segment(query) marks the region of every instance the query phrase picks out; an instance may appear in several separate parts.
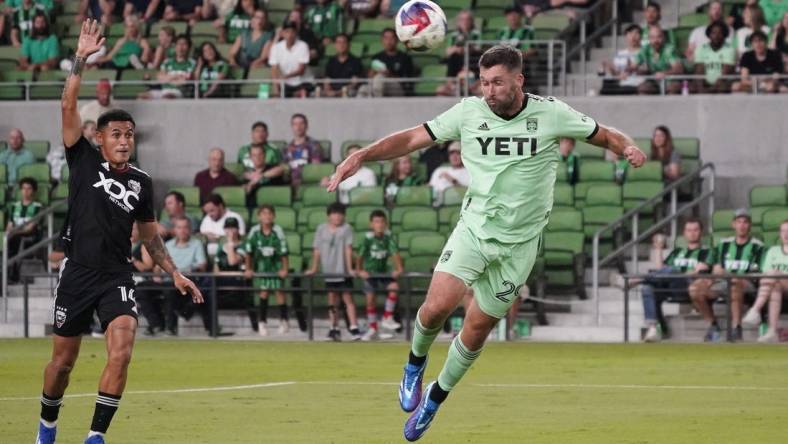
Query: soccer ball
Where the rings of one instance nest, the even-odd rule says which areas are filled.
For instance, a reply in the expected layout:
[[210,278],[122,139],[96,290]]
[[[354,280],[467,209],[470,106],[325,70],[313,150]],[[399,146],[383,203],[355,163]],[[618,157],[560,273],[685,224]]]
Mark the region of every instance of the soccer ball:
[[397,37],[410,49],[416,51],[426,51],[438,47],[444,40],[447,29],[447,23],[445,15],[441,8],[434,2],[427,0],[410,0],[401,7],[394,18]]

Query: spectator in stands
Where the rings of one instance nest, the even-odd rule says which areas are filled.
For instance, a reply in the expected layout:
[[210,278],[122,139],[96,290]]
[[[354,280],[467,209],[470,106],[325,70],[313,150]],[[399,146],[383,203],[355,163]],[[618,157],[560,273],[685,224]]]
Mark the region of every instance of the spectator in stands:
[[[11,44],[15,47],[20,48],[23,41],[31,37],[33,32],[33,23],[35,15],[42,14],[46,17],[46,12],[43,6],[34,2],[33,0],[22,0],[21,2],[17,2],[17,6],[10,11],[12,25],[10,35]],[[5,21],[5,17],[0,17],[3,22]]]
[[415,75],[412,58],[404,52],[398,49],[398,39],[393,28],[385,28],[381,34],[383,50],[373,55],[368,75],[370,79],[370,84],[362,86],[358,95],[379,97],[386,96],[402,96],[412,90],[412,84],[386,81],[387,78],[407,78]]
[[[46,156],[46,161],[50,167],[51,177],[54,182],[61,182],[63,167],[67,165],[65,157],[65,147],[61,144],[50,149]],[[96,122],[89,120],[82,120],[82,135],[92,146],[97,146],[95,139],[96,131]]]
[[345,0],[345,4],[349,15],[354,18],[359,19],[376,17],[379,13],[380,9],[380,0]]
[[327,46],[332,43],[336,36],[344,33],[344,16],[342,6],[331,0],[317,0],[317,4],[310,7],[306,12],[305,19],[307,27],[314,33],[317,38],[321,40],[323,46]]
[[189,94],[190,90],[188,83],[193,79],[196,66],[195,60],[190,57],[191,45],[191,39],[185,35],[180,35],[176,38],[175,47],[175,56],[164,61],[157,76],[158,80],[165,83],[161,89],[152,89],[140,95],[140,98],[147,99],[173,99],[183,97],[185,92]]
[[751,44],[753,49],[744,53],[739,63],[741,76],[741,80],[733,83],[732,88],[733,92],[751,92],[757,81],[757,91],[766,92],[773,92],[788,91],[788,86],[779,80],[774,78],[753,78],[750,76],[774,76],[784,73],[784,67],[783,59],[778,51],[767,48],[767,35],[760,31],[755,31],[750,37]]
[[163,16],[163,20],[168,22],[185,21],[192,25],[202,18],[202,8],[203,0],[166,0],[166,4]]
[[180,218],[185,218],[189,220],[193,233],[196,233],[200,225],[200,220],[186,212],[186,203],[184,195],[177,191],[170,191],[165,195],[164,204],[164,212],[167,216],[160,219],[158,225],[158,233],[165,241],[175,236],[174,225],[174,221]]
[[644,12],[644,18],[645,22],[641,30],[640,39],[640,46],[645,46],[649,44],[649,31],[653,28],[659,28],[664,34],[666,44],[672,45],[675,49],[678,46],[672,30],[664,30],[661,24],[661,5],[653,1],[649,1]]
[[146,65],[150,60],[152,56],[150,46],[140,31],[140,21],[138,17],[134,15],[125,16],[124,23],[124,35],[116,41],[109,53],[99,59],[98,63],[103,64],[103,67],[109,69],[125,69],[129,68],[138,69],[144,69]]
[[329,340],[339,341],[341,334],[337,324],[341,301],[345,302],[349,326],[349,331],[352,340],[356,341],[362,339],[357,324],[356,308],[350,291],[353,287],[354,268],[352,261],[353,230],[345,221],[345,206],[339,203],[332,203],[327,208],[327,222],[318,226],[314,237],[311,267],[304,274],[311,275],[317,273],[319,265],[322,273],[330,276],[325,278],[328,295],[328,303],[330,327],[328,335]]
[[[238,276],[226,276],[225,274],[241,272],[243,270],[245,253],[245,239],[240,235],[238,219],[229,218],[225,221],[224,228],[225,235],[219,239],[217,251],[212,261],[213,265],[213,272],[219,275],[217,279],[217,287],[242,287],[249,286],[245,278]],[[231,308],[245,310],[249,316],[250,324],[253,330],[257,331],[258,327],[257,309],[255,308],[253,299],[248,292],[240,290],[219,290],[218,304],[220,308]]]
[[[714,262],[713,249],[702,246],[703,224],[698,218],[690,218],[684,224],[683,237],[687,247],[675,247],[663,262],[664,236],[655,234],[653,247],[656,254],[653,259],[657,269],[649,273],[653,275],[676,274],[694,275],[699,273],[702,269],[708,271]],[[646,278],[642,283],[641,292],[647,329],[644,339],[645,342],[655,342],[669,335],[669,328],[662,311],[662,302],[668,298],[678,296],[688,298],[688,290],[691,280],[679,278],[670,279]],[[704,264],[703,268],[698,266]]]
[[[200,233],[207,238],[209,242],[216,242],[224,233],[224,224],[227,218],[236,218],[239,222],[239,233],[243,236],[246,232],[244,219],[237,213],[226,208],[223,198],[219,195],[213,194],[208,197],[203,205],[203,210],[205,215],[200,226]],[[209,248],[209,253],[213,255],[216,252],[211,252]]]
[[[665,40],[665,36],[661,29],[657,28],[651,28],[649,32],[649,44],[641,48],[636,61],[638,74],[654,76],[658,82],[670,75],[677,75],[683,73],[683,67],[672,46],[666,44]],[[638,94],[657,94],[660,90],[660,85],[654,80],[647,79],[643,81],[638,87]],[[675,94],[680,93],[681,87],[680,81],[669,81],[666,88],[668,93]]]
[[695,90],[704,93],[729,93],[731,81],[720,77],[733,75],[736,63],[736,55],[733,46],[725,43],[728,34],[728,26],[720,20],[709,25],[707,31],[710,41],[702,45],[695,50],[694,67],[695,74],[705,75],[705,79],[696,80]]
[[770,29],[765,22],[763,10],[759,6],[756,5],[745,8],[743,15],[744,22],[744,26],[736,31],[735,38],[737,56],[740,57],[747,51],[751,49],[751,36],[754,31],[761,31],[764,35],[769,35]]
[[280,185],[284,184],[283,178],[284,170],[281,158],[281,153],[277,150],[269,150],[264,145],[258,144],[253,144],[250,149],[250,158],[254,169],[245,172],[244,177],[245,181],[244,188],[246,192],[246,206],[252,208],[257,206],[256,197],[257,190],[263,186]]
[[25,137],[20,129],[14,128],[9,133],[8,144],[8,148],[0,152],[0,164],[6,165],[8,183],[16,183],[17,179],[17,171],[21,166],[34,163],[35,159],[33,153],[28,149],[24,147]]
[[[760,240],[751,237],[751,216],[747,209],[736,210],[732,224],[735,233],[734,237],[722,239],[717,245],[715,252],[715,262],[713,268],[713,274],[745,274],[758,271],[761,260],[763,244]],[[754,289],[752,282],[744,278],[731,280],[731,287],[726,290],[724,281],[718,282],[723,286],[712,286],[712,279],[703,279],[697,280],[690,285],[689,292],[694,305],[710,326],[704,338],[705,341],[715,341],[720,339],[720,330],[709,302],[717,299],[721,292],[730,291],[730,298],[732,317],[732,325],[734,332],[734,340],[742,340],[742,329],[741,324],[744,293],[752,293]]]
[[46,71],[56,68],[60,52],[58,38],[50,32],[50,27],[46,15],[42,12],[38,12],[33,18],[33,23],[30,37],[22,40],[21,53],[19,61],[19,68],[23,70],[36,71]]
[[530,57],[536,54],[536,49],[532,48],[530,40],[534,40],[534,31],[531,26],[523,24],[523,16],[521,10],[513,6],[508,7],[504,10],[507,26],[498,32],[497,40],[501,43],[510,45],[519,48],[522,52],[524,58]]
[[[691,62],[695,62],[695,51],[704,44],[709,42],[709,37],[707,34],[707,29],[709,25],[715,22],[723,20],[723,8],[721,0],[712,0],[708,6],[708,12],[709,20],[708,25],[702,25],[694,28],[689,37],[688,44],[685,54],[686,58]],[[733,45],[732,39],[735,31],[731,27],[726,25],[728,30],[726,34],[726,43]]]
[[773,29],[772,36],[770,42],[769,48],[778,51],[782,56],[784,64],[788,64],[788,11],[783,16],[782,20]]
[[579,157],[574,152],[576,142],[575,139],[569,138],[561,138],[559,141],[559,149],[563,165],[566,169],[567,184],[574,185],[578,182],[579,174]]
[[603,87],[603,94],[607,88],[612,88],[611,93],[621,94],[624,93],[636,93],[637,87],[643,80],[636,75],[638,65],[637,62],[637,57],[641,49],[641,39],[642,29],[636,24],[631,24],[625,29],[624,33],[626,44],[625,48],[619,49],[612,60],[604,60],[602,63],[602,71],[603,75],[613,77],[613,85],[608,87],[607,80]]
[[202,10],[202,20],[211,20],[215,19],[223,22],[225,17],[232,13],[238,2],[237,0],[204,0]]
[[[349,177],[342,182],[338,188],[338,198],[340,203],[347,205],[351,202],[349,197],[351,189],[358,187],[371,187],[377,185],[377,179],[373,170],[366,166],[362,165],[360,169],[352,176]],[[348,147],[346,154],[346,158],[350,156],[353,153],[361,149],[360,145],[352,145]],[[329,177],[324,177],[321,182],[321,186],[327,186],[330,179]]]
[[86,103],[79,110],[80,117],[83,122],[89,120],[97,123],[99,117],[104,113],[112,109],[112,85],[108,79],[101,79],[96,85],[95,89],[96,93],[96,99]]
[[165,26],[159,29],[157,39],[158,37],[158,44],[155,49],[151,63],[149,63],[148,68],[153,69],[159,69],[164,61],[169,58],[175,58],[175,49],[174,47],[176,34],[174,28],[170,26]]
[[296,112],[291,118],[291,127],[293,134],[293,139],[284,150],[284,158],[289,167],[292,185],[297,188],[301,182],[301,173],[303,166],[309,163],[322,163],[325,159],[319,142],[307,135],[308,125],[308,121],[305,115]]
[[425,164],[426,168],[425,178],[431,178],[435,170],[448,162],[449,158],[449,154],[447,150],[448,144],[433,144],[419,153],[418,162]]
[[194,185],[200,189],[200,200],[202,204],[212,193],[215,188],[221,186],[234,186],[239,185],[238,178],[224,167],[225,154],[221,148],[215,147],[209,151],[208,168],[197,173],[194,179]]
[[268,127],[266,123],[261,121],[253,123],[251,130],[251,142],[240,147],[237,156],[237,162],[243,164],[244,169],[247,171],[254,169],[254,167],[249,152],[252,145],[262,145],[268,150],[277,150],[277,148],[268,142]]
[[237,0],[234,8],[231,13],[223,17],[217,18],[214,22],[214,27],[219,28],[219,42],[224,43],[235,42],[238,37],[246,30],[250,28],[251,24],[251,19],[254,14],[259,9],[259,4],[257,0]]
[[[35,179],[26,177],[19,180],[20,201],[11,202],[8,208],[8,221],[5,228],[6,233],[14,229],[21,230],[9,236],[8,243],[8,256],[13,257],[23,249],[30,246],[40,240],[41,235],[38,223],[30,221],[39,213],[42,207],[41,203],[35,200],[38,189],[38,185]],[[10,281],[18,281],[19,266],[17,262],[10,272]]]
[[655,128],[651,140],[651,160],[658,161],[662,164],[663,172],[663,179],[667,184],[676,180],[681,176],[681,157],[677,150],[675,150],[671,132],[667,126],[661,125]]
[[[757,299],[742,320],[744,326],[758,327],[761,323],[761,310],[768,300],[769,304],[768,311],[768,330],[758,338],[758,342],[779,342],[779,335],[777,331],[782,304],[783,295],[788,293],[788,279],[765,278],[760,280]],[[765,274],[788,274],[788,219],[780,224],[779,238],[775,245],[768,249],[764,256],[761,272]]]
[[242,31],[236,38],[230,50],[230,63],[234,66],[239,66],[245,69],[265,68],[268,62],[271,50],[274,44],[275,30],[268,20],[268,13],[261,9],[258,9],[253,12],[250,27]]
[[784,20],[786,12],[788,14],[788,3],[784,0],[759,0],[759,6],[763,9],[767,25],[771,27],[776,25],[780,20]]
[[[446,76],[450,77],[464,76],[471,73],[465,73],[465,46],[467,42],[480,40],[482,39],[481,32],[475,28],[474,16],[470,10],[463,10],[456,16],[456,29],[450,33],[448,38],[449,44],[445,50],[445,54],[447,58],[447,67]],[[479,45],[474,44],[469,46],[470,51],[469,56],[469,64],[474,77],[478,74],[478,59],[481,49]],[[451,96],[456,95],[456,81],[451,80],[438,88],[437,95]]]
[[105,26],[111,25],[114,17],[121,16],[123,12],[123,1],[119,0],[79,0],[80,3],[77,14],[75,17],[75,23],[80,24],[87,18],[92,18],[100,21]]
[[358,86],[357,82],[359,78],[364,77],[364,72],[361,61],[359,58],[349,52],[349,37],[345,34],[338,34],[334,39],[335,55],[329,58],[325,68],[325,77],[323,84],[322,95],[328,97],[352,97],[356,95]]
[[160,0],[125,0],[123,12],[123,17],[124,19],[132,15],[140,17],[143,22],[148,23],[153,23],[161,19],[166,5],[164,1]]
[[731,26],[735,30],[737,30],[744,26],[744,20],[743,18],[744,10],[750,6],[758,6],[758,0],[746,0],[742,3],[735,3],[731,5],[729,11],[728,15],[725,19],[726,23]]
[[[306,24],[303,15],[303,6],[300,8],[295,8],[290,11],[284,23],[293,23],[297,32],[296,33],[298,39],[303,41],[308,45],[310,52],[310,61],[316,61],[320,57],[323,51],[323,47],[315,34]],[[280,28],[279,33],[279,39],[283,38]]]
[[226,97],[227,93],[226,88],[219,83],[229,77],[229,66],[223,58],[213,43],[206,41],[201,44],[198,53],[197,65],[195,69],[196,75],[200,80],[199,87],[199,92],[201,97]]
[[385,180],[385,191],[387,200],[393,204],[399,189],[406,186],[418,186],[423,184],[423,179],[414,171],[412,158],[408,155],[398,158],[391,161],[391,170]]
[[462,161],[460,142],[456,141],[450,144],[448,148],[449,158],[449,165],[438,167],[432,174],[429,184],[433,189],[434,205],[439,207],[443,201],[443,192],[448,188],[456,186],[468,187],[470,180],[470,176]]
[[[542,12],[554,9],[562,8],[566,6],[584,7],[589,5],[589,0],[516,0],[514,3],[523,13],[528,19],[532,18]],[[574,17],[575,13],[567,13],[570,17]]]
[[309,68],[310,54],[308,45],[297,37],[296,25],[292,22],[286,22],[281,31],[282,40],[274,44],[270,52],[269,60],[272,70],[271,77],[277,81],[273,86],[274,95],[279,95],[280,81],[284,84],[286,97],[305,97],[314,87],[313,83],[314,78]]
[[[136,297],[136,301],[141,313],[145,318],[148,324],[143,334],[147,336],[154,336],[165,331],[163,300],[160,291],[149,288],[140,289],[138,286]],[[136,221],[132,226],[130,241],[131,245],[131,263],[135,271],[140,273],[151,272],[155,268],[155,263],[140,239]],[[143,277],[135,276],[134,278],[138,285],[144,282],[144,287],[160,286],[152,282],[150,277]]]

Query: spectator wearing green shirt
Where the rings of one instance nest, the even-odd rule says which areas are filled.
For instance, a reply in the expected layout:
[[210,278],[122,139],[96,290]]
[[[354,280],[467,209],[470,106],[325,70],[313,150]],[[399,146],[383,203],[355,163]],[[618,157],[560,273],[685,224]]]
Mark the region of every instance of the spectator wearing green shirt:
[[[482,40],[481,32],[476,28],[472,12],[468,10],[463,10],[456,16],[456,29],[448,35],[449,44],[445,51],[447,62],[446,77],[458,77],[458,80],[452,79],[437,88],[436,94],[443,96],[456,96],[458,87],[469,78],[475,78],[478,74],[478,59],[480,55],[480,47],[477,43],[469,45],[469,72],[465,70],[465,47],[468,42]],[[474,94],[476,84],[469,86]]]
[[17,171],[21,166],[34,163],[35,160],[32,152],[24,147],[25,136],[20,129],[14,128],[9,132],[8,148],[0,152],[0,164],[6,165],[8,183],[16,183],[17,179]]
[[242,145],[239,149],[237,156],[237,162],[243,164],[245,170],[250,171],[254,169],[253,163],[250,157],[250,149],[252,145],[261,145],[265,147],[266,151],[266,159],[269,159],[268,151],[270,150],[279,151],[275,146],[268,143],[268,135],[269,137],[268,127],[266,123],[262,121],[257,121],[253,123],[251,130],[251,140],[249,144]]
[[413,169],[413,162],[410,156],[404,156],[399,158],[392,160],[391,170],[385,180],[385,187],[386,199],[393,205],[398,191],[402,187],[423,185],[424,179],[417,174]]
[[285,171],[280,152],[276,149],[270,150],[263,145],[259,144],[255,144],[250,146],[250,158],[253,165],[253,169],[244,173],[246,197],[247,207],[251,208],[257,206],[256,197],[257,190],[262,186],[280,185],[284,184],[283,176]]
[[[760,280],[757,299],[742,320],[744,326],[758,327],[761,323],[761,311],[764,305],[769,301],[768,316],[768,330],[758,338],[758,342],[779,342],[777,331],[782,304],[783,295],[788,292],[788,279],[765,278]],[[784,220],[780,226],[778,242],[765,253],[761,267],[762,273],[775,275],[780,274],[784,275],[788,274],[788,220]]]
[[252,16],[250,27],[242,31],[236,38],[230,50],[230,65],[237,66],[247,69],[263,68],[267,66],[269,55],[275,39],[275,29],[269,21],[267,13],[261,9],[255,11]]
[[644,18],[645,22],[641,30],[641,46],[649,45],[649,30],[655,27],[661,29],[665,36],[667,44],[677,47],[675,37],[672,31],[663,29],[661,23],[661,5],[653,1],[648,3],[644,12]]
[[[40,237],[40,232],[37,223],[30,220],[38,214],[42,207],[40,202],[35,201],[36,194],[38,190],[37,182],[33,178],[26,177],[19,180],[20,200],[11,203],[8,207],[8,221],[5,228],[7,233],[14,228],[20,230],[9,237],[8,250],[9,257],[13,257],[22,249],[37,242]],[[12,279],[15,282],[18,274],[18,267],[16,264],[11,271]]]
[[193,79],[195,73],[196,65],[195,60],[189,57],[191,46],[191,41],[189,37],[185,35],[180,35],[176,38],[175,45],[175,57],[166,59],[162,64],[156,79],[164,83],[161,89],[153,89],[141,94],[139,98],[150,99],[159,99],[163,98],[170,99],[179,98],[183,97],[185,93],[189,93],[188,83]]
[[42,12],[38,12],[33,19],[33,28],[30,37],[22,40],[21,52],[21,56],[19,61],[20,69],[32,71],[46,71],[55,68],[57,64],[59,55],[59,43],[57,37],[50,32],[50,27],[46,15]]
[[31,37],[33,28],[33,19],[38,13],[48,14],[44,6],[32,0],[22,0],[13,2],[6,2],[6,6],[10,7],[11,23],[12,26],[10,35],[10,39],[13,46],[19,48],[24,40]]
[[523,16],[520,9],[513,7],[509,7],[504,10],[507,26],[498,33],[497,39],[500,43],[509,45],[520,48],[524,59],[536,55],[536,49],[531,48],[530,40],[534,40],[534,31],[531,26],[523,24]]
[[709,25],[705,31],[710,41],[696,48],[694,62],[694,74],[705,75],[705,79],[699,79],[695,81],[695,89],[702,93],[730,93],[731,80],[720,78],[733,74],[736,63],[735,48],[726,42],[729,33],[727,25],[720,20]]
[[578,182],[579,174],[579,156],[573,152],[576,144],[575,138],[561,138],[559,141],[559,152],[561,156],[562,164],[558,167],[564,167],[566,170],[567,183],[574,186]]
[[330,45],[336,36],[344,32],[344,19],[342,7],[332,0],[317,0],[317,4],[313,5],[306,11],[305,20],[308,27],[310,28],[317,38],[321,39],[323,46]]
[[[670,75],[677,75],[683,73],[683,68],[679,59],[676,54],[673,46],[666,44],[664,32],[659,28],[653,27],[649,30],[649,44],[641,48],[636,58],[637,70],[638,74],[654,76],[658,82]],[[638,86],[638,94],[657,94],[660,90],[660,86],[655,80],[647,79]],[[678,94],[681,89],[681,84],[677,81],[669,81],[667,84],[667,91],[672,94]]]
[[213,24],[219,28],[219,42],[223,43],[234,42],[246,30],[250,28],[251,24],[251,19],[255,11],[260,9],[259,4],[257,0],[238,0],[233,11],[222,19],[219,19]]
[[199,79],[199,91],[201,97],[227,97],[226,90],[219,82],[229,77],[229,66],[219,53],[215,45],[211,42],[206,41],[200,45],[196,70],[197,75]]
[[763,10],[766,22],[770,27],[773,27],[784,18],[784,15],[788,13],[788,1],[782,0],[760,0],[759,5]]
[[140,31],[141,22],[137,15],[129,15],[124,20],[124,34],[115,44],[109,53],[99,59],[98,63],[104,64],[103,68],[114,69],[125,69],[129,68],[138,69],[144,69],[151,57],[151,49],[149,44]]

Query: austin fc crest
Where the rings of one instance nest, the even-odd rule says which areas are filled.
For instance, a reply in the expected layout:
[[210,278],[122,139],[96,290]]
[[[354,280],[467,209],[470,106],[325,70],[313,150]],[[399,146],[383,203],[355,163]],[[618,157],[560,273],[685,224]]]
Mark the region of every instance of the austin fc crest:
[[129,187],[134,193],[139,194],[141,190],[141,186],[139,182],[135,180],[129,180],[128,185]]
[[527,132],[532,133],[536,132],[538,127],[538,125],[537,118],[527,118],[526,121],[526,126]]
[[443,263],[447,262],[450,258],[452,254],[452,250],[447,250],[445,251],[444,251],[440,259],[440,262]]

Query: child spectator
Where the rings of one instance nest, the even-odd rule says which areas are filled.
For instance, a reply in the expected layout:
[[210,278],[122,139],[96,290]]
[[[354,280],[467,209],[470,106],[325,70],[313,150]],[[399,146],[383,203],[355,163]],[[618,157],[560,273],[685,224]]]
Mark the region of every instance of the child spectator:
[[275,209],[271,205],[264,204],[259,208],[257,213],[261,228],[250,235],[245,243],[245,274],[246,278],[252,278],[253,273],[276,273],[279,277],[254,277],[254,287],[260,290],[259,296],[260,300],[258,324],[258,332],[260,336],[268,336],[267,320],[268,295],[274,290],[280,313],[280,320],[278,330],[279,334],[284,334],[289,331],[288,312],[285,293],[281,289],[289,269],[287,244],[274,230]]
[[[397,330],[401,325],[394,320],[393,316],[397,301],[398,284],[396,280],[403,270],[402,261],[398,251],[396,241],[388,230],[386,213],[381,210],[374,210],[370,216],[370,227],[371,231],[367,232],[356,261],[358,276],[364,279],[364,291],[366,296],[368,328],[361,341],[368,341],[376,339],[391,339],[394,335],[389,332],[380,332],[377,321],[376,292],[383,289],[387,292],[383,317],[380,326],[386,330]],[[393,260],[394,267],[393,272],[389,263],[389,259]],[[391,277],[383,277],[379,276],[390,273]],[[376,277],[370,277],[373,273]]]

